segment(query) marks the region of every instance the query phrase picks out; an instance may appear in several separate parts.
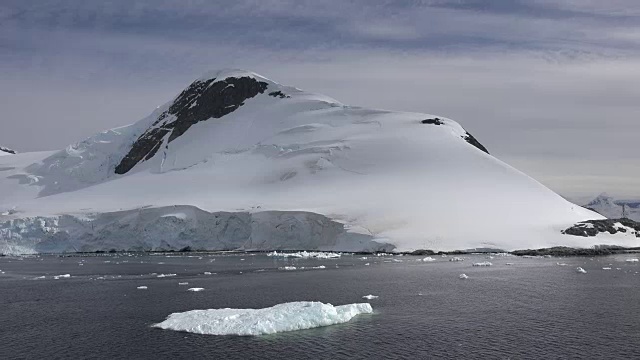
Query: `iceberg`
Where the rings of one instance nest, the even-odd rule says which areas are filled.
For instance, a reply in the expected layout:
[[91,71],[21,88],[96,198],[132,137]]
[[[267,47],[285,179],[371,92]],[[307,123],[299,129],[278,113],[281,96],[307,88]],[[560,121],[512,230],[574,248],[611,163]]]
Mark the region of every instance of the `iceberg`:
[[431,257],[426,257],[422,259],[418,259],[418,261],[426,262],[430,262],[435,261],[435,259]]
[[176,274],[161,274],[157,275],[158,278],[171,277],[178,275]]
[[272,307],[259,309],[219,309],[195,310],[179,313],[174,313],[168,316],[166,320],[152,326],[163,329],[213,335],[231,335],[252,336],[307,329],[343,323],[347,322],[359,314],[368,314],[374,311],[369,303],[359,303],[336,306],[319,302],[300,301],[279,304]]

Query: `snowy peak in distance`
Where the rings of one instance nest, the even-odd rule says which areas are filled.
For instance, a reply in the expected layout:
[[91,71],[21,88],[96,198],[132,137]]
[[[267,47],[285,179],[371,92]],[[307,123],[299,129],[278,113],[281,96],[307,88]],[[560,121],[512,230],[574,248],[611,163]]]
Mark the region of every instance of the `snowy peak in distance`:
[[640,200],[631,200],[617,199],[605,193],[602,193],[583,206],[598,213],[610,219],[618,219],[624,217],[637,221],[640,221]]
[[2,146],[0,146],[0,156],[5,155],[12,154],[10,155],[15,155],[16,153],[17,152],[13,150]]

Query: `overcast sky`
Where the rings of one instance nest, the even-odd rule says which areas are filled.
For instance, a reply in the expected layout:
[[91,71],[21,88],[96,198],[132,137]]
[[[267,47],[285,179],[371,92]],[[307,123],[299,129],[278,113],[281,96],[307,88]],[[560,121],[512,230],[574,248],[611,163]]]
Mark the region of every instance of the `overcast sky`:
[[22,152],[58,149],[102,130],[135,122],[169,99],[206,70],[232,67],[249,69],[282,83],[325,94],[351,105],[439,114],[456,120],[485,145],[491,153],[562,194],[573,198],[595,195],[604,191],[616,196],[640,198],[640,0],[417,0],[397,1],[261,0],[205,1],[113,0],[109,1],[59,0],[44,1],[2,0],[0,10],[0,144]]

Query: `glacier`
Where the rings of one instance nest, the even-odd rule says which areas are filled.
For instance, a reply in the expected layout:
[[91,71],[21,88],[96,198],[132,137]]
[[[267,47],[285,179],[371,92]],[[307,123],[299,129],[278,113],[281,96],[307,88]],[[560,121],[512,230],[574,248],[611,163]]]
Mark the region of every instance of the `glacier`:
[[348,322],[354,317],[360,314],[369,314],[374,311],[369,303],[359,303],[336,306],[319,302],[300,301],[280,304],[268,308],[256,309],[220,309],[194,310],[170,314],[166,320],[153,326],[158,328],[202,334],[215,335],[239,335],[243,336],[273,334],[283,332],[315,328]]
[[134,124],[108,130],[57,151],[24,153],[0,157],[0,254],[82,251],[199,249],[206,250],[408,251],[426,249],[446,251],[479,248],[510,250],[559,246],[586,247],[598,244],[637,246],[640,240],[627,234],[584,238],[561,234],[562,230],[584,220],[603,219],[601,215],[569,202],[541,184],[489,154],[486,148],[455,120],[429,114],[370,109],[347,105],[334,99],[281,84],[254,73],[241,70],[224,70],[205,74],[171,100]]

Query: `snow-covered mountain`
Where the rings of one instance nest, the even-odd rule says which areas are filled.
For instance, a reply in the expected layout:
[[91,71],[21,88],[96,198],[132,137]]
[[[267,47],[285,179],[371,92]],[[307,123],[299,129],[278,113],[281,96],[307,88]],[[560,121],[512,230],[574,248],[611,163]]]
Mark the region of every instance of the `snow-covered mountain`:
[[7,155],[13,155],[17,153],[13,150],[2,146],[0,146],[0,156]]
[[623,204],[624,208],[625,216],[631,220],[640,221],[640,200],[630,200],[616,199],[606,193],[602,193],[583,206],[595,211],[604,216],[611,219],[617,219],[623,217]]
[[484,145],[451,119],[425,114],[386,111],[349,106],[328,97],[285,86],[251,72],[230,70],[209,73],[192,83],[174,99],[132,125],[106,131],[59,151],[5,156],[0,161],[0,245],[0,251],[9,252],[129,249],[177,249],[187,246],[204,249],[236,249],[414,250],[419,249],[449,250],[479,247],[508,249],[535,248],[558,245],[587,246],[609,242],[620,244],[637,243],[636,238],[590,239],[563,235],[559,232],[579,221],[603,217],[582,207],[570,203],[531,178],[490,155]]

